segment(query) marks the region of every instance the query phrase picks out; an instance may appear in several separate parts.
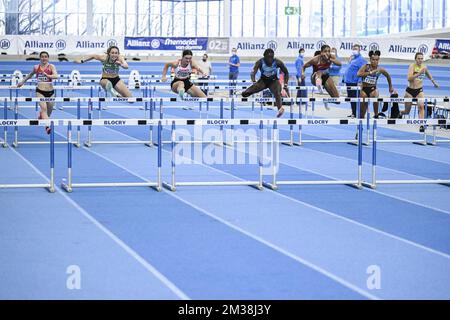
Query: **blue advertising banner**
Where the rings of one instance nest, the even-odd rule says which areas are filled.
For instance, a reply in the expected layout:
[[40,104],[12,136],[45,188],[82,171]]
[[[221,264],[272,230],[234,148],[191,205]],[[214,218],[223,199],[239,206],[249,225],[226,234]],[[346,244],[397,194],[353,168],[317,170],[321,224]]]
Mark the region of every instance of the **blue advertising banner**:
[[439,53],[450,53],[450,39],[437,39],[436,42],[436,46],[439,51]]
[[197,50],[206,51],[208,43],[208,38],[205,37],[201,38],[191,37],[193,38],[185,37],[125,37],[124,42],[124,50],[169,50],[174,51],[188,49],[193,50]]

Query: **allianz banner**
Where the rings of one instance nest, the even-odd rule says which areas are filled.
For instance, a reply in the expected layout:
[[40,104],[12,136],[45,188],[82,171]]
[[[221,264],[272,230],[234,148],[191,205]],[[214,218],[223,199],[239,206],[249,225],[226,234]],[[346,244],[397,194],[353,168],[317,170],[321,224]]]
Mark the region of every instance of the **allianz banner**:
[[33,52],[47,51],[51,55],[62,53],[71,55],[78,54],[104,54],[111,45],[118,46],[121,51],[123,50],[123,37],[92,37],[88,36],[80,37],[43,36],[42,36],[16,36],[18,49],[18,54],[29,54]]
[[429,58],[435,43],[435,39],[426,39],[422,38],[406,39],[392,38],[388,39],[374,38],[230,38],[230,48],[237,48],[239,56],[262,56],[265,49],[270,48],[274,50],[276,55],[288,57],[289,56],[296,57],[300,48],[305,48],[305,55],[310,57],[325,44],[337,48],[338,57],[349,57],[352,53],[352,47],[355,43],[360,45],[363,56],[367,57],[370,50],[381,50],[381,58],[391,58],[409,60],[414,60],[415,53],[420,52],[424,54],[425,59]]
[[436,42],[436,46],[440,54],[441,53],[450,53],[450,39],[437,39]]
[[8,35],[1,35],[0,38],[0,51],[1,53],[5,52],[7,54],[11,55],[15,55],[19,54],[19,50],[17,44],[17,38],[16,36]]
[[208,38],[184,37],[125,37],[124,44],[125,50],[137,50],[144,51],[148,50],[167,51],[177,51],[186,49],[195,50],[206,51],[208,43]]

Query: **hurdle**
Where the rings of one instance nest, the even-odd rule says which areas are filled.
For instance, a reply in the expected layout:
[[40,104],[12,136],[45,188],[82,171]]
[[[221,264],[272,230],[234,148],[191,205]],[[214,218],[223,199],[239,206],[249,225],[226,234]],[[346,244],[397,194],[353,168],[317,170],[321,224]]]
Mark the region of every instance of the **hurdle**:
[[[14,119],[19,121],[19,107],[18,102],[21,101],[66,101],[71,98],[14,98]],[[14,126],[14,139],[12,144],[14,148],[18,148],[20,144],[47,144],[50,142],[44,141],[19,141],[19,126]],[[77,127],[77,139],[74,143],[76,147],[80,147],[80,143],[81,137],[80,127]],[[81,103],[79,98],[77,101],[77,119],[81,119]],[[65,141],[55,141],[54,144],[65,144]],[[5,114],[6,116],[6,111]],[[6,137],[6,132],[5,135]]]
[[[3,129],[3,139],[2,146],[3,148],[7,148],[8,147],[7,138],[7,126],[4,126]],[[8,117],[7,112],[7,108],[8,102],[7,98],[4,98],[4,114],[3,119],[6,121]]]
[[[104,126],[104,121],[112,122],[117,119],[108,119],[106,120],[63,120],[63,124],[67,126],[67,156],[68,160],[67,165],[67,176],[62,180],[61,187],[66,191],[70,193],[75,188],[102,187],[150,187],[158,191],[162,191],[161,176],[162,152],[162,148],[160,143],[157,152],[157,181],[155,182],[148,181],[142,182],[111,182],[107,183],[103,182],[75,183],[73,182],[72,159],[72,125],[83,126]],[[162,121],[155,121],[151,122],[147,120],[133,119],[122,120],[123,123],[115,125],[128,126],[154,125],[158,127],[158,140],[161,141]]]
[[[263,190],[263,162],[262,158],[263,142],[263,136],[264,122],[271,122],[267,119],[211,119],[207,120],[203,119],[193,120],[176,120],[168,120],[171,124],[171,181],[169,182],[163,181],[163,187],[164,187],[171,191],[176,191],[177,187],[182,186],[249,186],[254,187],[259,190]],[[242,125],[258,126],[259,130],[258,143],[257,147],[258,149],[258,169],[257,180],[233,181],[177,181],[176,176],[176,160],[175,147],[178,142],[176,140],[176,136],[175,132],[177,123],[178,125],[197,126],[203,127],[206,126]]]
[[[398,180],[381,180],[377,179],[376,175],[377,161],[377,123],[385,124],[389,125],[402,124],[413,124],[412,120],[402,119],[386,120],[388,119],[375,119],[372,126],[372,153],[371,176],[371,182],[364,181],[363,185],[370,188],[375,189],[378,184],[439,184],[450,185],[450,179],[438,179]],[[450,120],[442,119],[427,119],[427,125],[446,125],[450,124]]]
[[[423,133],[423,138],[421,139],[378,139],[377,142],[380,143],[411,143],[420,145],[425,146],[427,145],[427,130],[425,129]],[[390,102],[413,102],[417,103],[419,100],[423,100],[424,102],[425,116],[428,115],[426,111],[428,106],[428,98],[414,98],[410,99],[402,98],[389,98],[389,103]],[[390,124],[395,123],[394,119],[390,119]],[[385,98],[383,100],[387,102],[388,98]],[[417,124],[421,124],[419,119]]]
[[54,175],[54,167],[55,157],[54,155],[55,151],[54,128],[55,126],[54,121],[44,120],[22,120],[0,120],[0,126],[4,126],[5,128],[8,126],[50,126],[51,130],[49,139],[50,163],[50,178],[48,183],[9,184],[0,184],[0,189],[13,188],[45,188],[51,193],[55,192]]
[[[446,106],[437,107],[436,101],[434,101],[433,110],[433,118],[438,119],[450,119],[450,107]],[[435,146],[439,143],[449,143],[450,139],[441,139],[437,138],[436,131],[436,125],[433,125],[432,134],[432,141],[427,143],[430,145]]]
[[[280,164],[275,162],[280,157],[277,155],[273,156],[271,178],[271,182],[263,182],[264,186],[273,190],[277,190],[279,185],[347,185],[361,189],[362,187],[362,131],[363,123],[361,119],[350,119],[346,120],[340,119],[324,119],[322,125],[356,125],[358,129],[358,139],[357,162],[357,178],[354,180],[277,180],[277,169]],[[272,135],[272,143],[277,144],[279,141],[279,130],[278,126],[284,122],[275,119],[273,126]],[[289,120],[288,124],[315,125],[317,124],[309,122],[311,120],[303,119],[301,120]],[[277,150],[275,147],[273,150]]]
[[[154,145],[153,138],[153,125],[149,125],[149,132],[147,140],[94,140],[94,136],[92,131],[92,127],[88,125],[87,139],[84,143],[84,146],[91,147],[95,144],[143,144],[150,147]],[[153,119],[153,100],[151,97],[148,101],[145,96],[144,98],[135,98],[130,101],[144,102],[144,118],[147,119],[147,113],[149,110],[149,120]],[[88,120],[93,120],[93,106],[92,101],[89,101],[88,106]],[[102,111],[101,102],[105,101],[109,98],[98,98],[98,115],[101,119],[101,109]],[[124,101],[123,99],[129,102],[128,98],[110,98],[114,101]],[[152,107],[148,108],[149,101],[151,106]]]

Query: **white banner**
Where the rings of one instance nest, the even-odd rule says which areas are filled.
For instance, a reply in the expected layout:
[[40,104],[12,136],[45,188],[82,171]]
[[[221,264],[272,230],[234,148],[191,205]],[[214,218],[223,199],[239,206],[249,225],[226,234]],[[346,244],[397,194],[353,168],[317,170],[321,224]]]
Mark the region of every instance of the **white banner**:
[[363,56],[367,57],[370,50],[381,50],[381,57],[409,60],[414,60],[415,53],[419,52],[423,53],[425,59],[429,59],[433,48],[435,44],[435,39],[418,38],[412,39],[408,39],[388,38],[384,39],[376,38],[278,38],[274,39],[270,38],[230,38],[230,48],[237,48],[239,56],[261,56],[266,48],[273,48],[277,56],[297,56],[300,48],[305,48],[305,55],[310,57],[325,44],[337,48],[338,57],[350,57],[353,44],[360,44],[362,49]]
[[105,53],[109,46],[114,45],[118,46],[123,53],[123,47],[124,39],[122,36],[114,37],[76,37],[54,36],[16,36],[17,41],[18,53],[28,55],[33,52],[46,51],[53,55],[63,53],[70,55],[85,54],[98,54]]
[[4,35],[0,36],[0,53],[1,53],[5,52],[10,55],[14,55],[18,54],[18,49],[17,38],[16,36],[8,35]]

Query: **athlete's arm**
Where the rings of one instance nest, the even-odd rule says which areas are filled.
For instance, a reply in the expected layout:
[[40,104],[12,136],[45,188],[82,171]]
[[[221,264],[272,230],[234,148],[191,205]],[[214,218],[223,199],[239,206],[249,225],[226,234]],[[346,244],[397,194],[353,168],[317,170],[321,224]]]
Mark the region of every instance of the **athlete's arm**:
[[205,76],[208,76],[208,72],[202,69],[196,62],[192,61],[192,68],[194,68],[198,70],[198,72],[199,70],[201,74]]
[[284,85],[287,86],[289,82],[289,72],[285,65],[282,61],[277,59],[277,65],[284,74]]
[[304,79],[305,75],[304,76],[305,70],[306,68],[310,67],[319,61],[320,57],[321,56],[316,56],[311,59],[303,65],[301,74],[301,78]]
[[52,79],[56,79],[58,78],[58,74],[56,69],[54,65],[51,64],[50,67],[52,71],[52,74],[50,75],[47,74],[47,77]]
[[116,62],[116,64],[119,64],[122,68],[127,69],[129,68],[127,67],[129,67],[127,62],[126,61],[123,56],[119,56],[119,57]]
[[167,79],[166,77],[167,71],[170,65],[171,66],[176,67],[178,62],[179,61],[175,61],[173,62],[169,62],[165,64],[162,72],[162,76],[161,81],[165,82]]
[[433,78],[431,74],[428,69],[428,67],[425,71],[425,72],[426,75],[437,89],[439,86],[435,80]]
[[387,80],[389,87],[389,92],[392,94],[394,91],[390,74],[383,68],[379,68],[379,72],[385,76]]
[[256,82],[256,74],[258,71],[258,70],[261,66],[261,60],[259,59],[255,64],[251,73],[250,72],[251,80],[252,82]]
[[365,77],[369,75],[371,73],[368,71],[366,71],[366,65],[364,65],[358,70],[357,75],[359,77]]
[[87,57],[83,59],[78,59],[73,61],[76,63],[83,63],[87,62],[91,60],[95,60],[102,61],[104,60],[104,56],[103,55],[99,55],[96,54],[88,56]]
[[35,73],[34,66],[32,70],[22,81],[21,81],[17,83],[17,87],[20,87],[30,79]]

